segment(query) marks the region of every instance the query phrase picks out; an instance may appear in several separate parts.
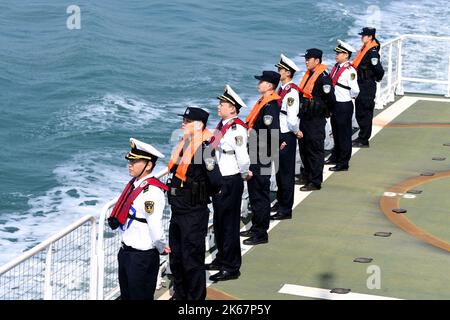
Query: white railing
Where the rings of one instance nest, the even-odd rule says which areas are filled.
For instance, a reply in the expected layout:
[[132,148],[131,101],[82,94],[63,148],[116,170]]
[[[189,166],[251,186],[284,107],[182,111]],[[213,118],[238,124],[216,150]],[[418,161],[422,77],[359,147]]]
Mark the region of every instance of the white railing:
[[96,229],[96,221],[94,217],[87,215],[67,227],[48,239],[0,268],[0,300],[39,300],[68,299],[73,300],[82,299],[96,299],[97,271],[97,263],[95,248],[97,234]]
[[[441,93],[450,98],[450,37],[444,37],[406,34],[382,44],[380,53],[383,64],[386,70],[384,79],[377,85],[376,108],[381,109],[387,104],[394,101],[396,95],[404,95],[404,90],[405,82],[412,82],[420,84],[437,85],[446,89],[439,88],[433,91],[428,88],[417,90],[412,89],[411,91],[427,93]],[[405,59],[409,59],[406,65],[416,66],[414,70],[409,69],[405,70]],[[419,72],[427,77],[420,77],[414,73]],[[430,45],[424,45],[427,41],[433,43]],[[418,60],[425,55],[426,59]],[[404,56],[404,52],[408,52],[408,56]]]

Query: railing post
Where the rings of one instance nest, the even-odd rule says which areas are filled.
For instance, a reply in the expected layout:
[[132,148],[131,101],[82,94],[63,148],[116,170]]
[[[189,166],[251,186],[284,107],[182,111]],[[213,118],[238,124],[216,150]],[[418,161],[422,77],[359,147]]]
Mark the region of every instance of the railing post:
[[404,95],[403,85],[402,80],[402,43],[404,38],[402,36],[399,40],[398,44],[398,48],[397,67],[397,80],[398,82],[396,90],[396,94],[399,95]]
[[392,59],[393,43],[391,43],[389,47],[388,60],[388,74],[387,81],[388,91],[388,95],[387,102],[391,102],[395,100],[394,97],[395,88],[392,88],[392,76],[393,66]]
[[91,274],[90,275],[90,290],[89,294],[90,300],[96,300],[97,298],[98,273],[98,260],[96,252],[97,231],[96,228],[96,219],[92,217],[91,224],[91,257],[90,262],[91,260],[90,270]]
[[52,252],[53,244],[51,243],[48,247],[47,249],[45,269],[44,290],[44,300],[52,300],[53,298],[52,286],[51,279],[51,274],[52,276],[51,270],[52,256]]
[[[381,99],[381,81],[376,83],[376,88],[375,105],[375,109],[383,109],[384,105],[383,101]],[[383,49],[381,47],[379,52],[380,56],[381,57]]]
[[448,79],[447,92],[446,97],[450,97],[450,55],[449,53],[449,57],[448,72]]

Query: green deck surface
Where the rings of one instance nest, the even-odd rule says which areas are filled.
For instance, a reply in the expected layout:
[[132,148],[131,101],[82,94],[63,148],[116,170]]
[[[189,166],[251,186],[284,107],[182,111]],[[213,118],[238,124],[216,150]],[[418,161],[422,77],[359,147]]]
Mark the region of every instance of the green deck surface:
[[[269,234],[269,243],[253,247],[243,258],[240,279],[213,284],[211,288],[217,289],[240,299],[308,299],[304,297],[277,293],[284,284],[291,284],[328,289],[337,287],[350,288],[352,292],[408,299],[450,299],[450,254],[416,238],[397,227],[382,212],[379,205],[380,197],[391,187],[424,171],[450,171],[450,148],[442,145],[450,141],[450,127],[414,128],[385,128],[373,138],[369,149],[361,149],[352,158],[349,171],[335,173],[324,182],[322,190],[313,192],[295,208],[293,219],[280,222]],[[401,199],[401,206],[408,209],[407,217],[419,227],[450,243],[450,178],[427,182],[419,187],[424,192],[413,199]],[[450,123],[450,99],[449,103],[439,102],[419,101],[397,117],[391,123]],[[366,268],[371,265],[378,265],[381,270],[381,289],[368,289],[366,283],[369,276]],[[374,259],[370,264],[353,263],[355,257],[370,257]],[[383,238],[372,236],[377,231],[393,232],[391,237]],[[435,156],[447,157],[446,161],[432,161]]]

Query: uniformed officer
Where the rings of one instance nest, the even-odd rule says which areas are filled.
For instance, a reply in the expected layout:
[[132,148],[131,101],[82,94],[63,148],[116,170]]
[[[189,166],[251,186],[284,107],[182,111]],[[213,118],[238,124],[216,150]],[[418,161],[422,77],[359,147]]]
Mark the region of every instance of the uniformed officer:
[[300,127],[303,137],[300,141],[300,153],[304,167],[304,179],[308,182],[299,190],[304,191],[320,190],[323,179],[324,155],[324,146],[326,118],[335,101],[334,89],[331,80],[327,71],[327,66],[322,63],[322,51],[315,48],[307,50],[304,56],[307,70],[299,86],[302,91],[300,111]]
[[369,140],[372,130],[372,121],[375,104],[376,87],[376,83],[382,80],[384,74],[384,70],[381,64],[379,52],[380,50],[380,42],[375,38],[376,30],[375,28],[364,27],[360,33],[363,44],[352,63],[352,65],[357,71],[358,81],[360,92],[355,102],[355,114],[360,130],[357,138],[353,143],[353,147],[365,148],[369,147]]
[[208,205],[211,196],[220,192],[222,178],[213,151],[208,144],[213,134],[205,128],[210,113],[199,108],[189,107],[184,111],[182,125],[183,137],[173,152],[168,164],[168,169],[172,176],[171,180],[168,184],[170,188],[168,198],[172,213],[169,230],[169,243],[171,248],[170,261],[170,266],[173,276],[174,300],[204,300],[206,295],[205,248],[205,239],[207,232],[209,213]]
[[169,253],[170,249],[166,244],[162,226],[162,217],[165,204],[164,191],[168,190],[167,186],[162,183],[151,174],[158,158],[164,158],[164,155],[152,146],[136,139],[130,138],[131,150],[125,157],[128,161],[129,174],[133,177],[124,189],[111,214],[108,221],[112,229],[120,228],[122,244],[118,254],[119,274],[119,282],[122,300],[153,300],[159,268],[159,255]]
[[247,180],[251,178],[251,173],[249,172],[250,160],[247,147],[247,125],[237,117],[241,108],[247,106],[228,84],[223,94],[219,98],[218,114],[221,119],[216,128],[215,136],[211,142],[211,147],[217,147],[218,155],[218,163],[223,179],[222,192],[218,195],[213,196],[214,218],[214,232],[217,251],[216,257],[211,264],[206,265],[207,270],[221,270],[210,277],[210,281],[220,281],[238,278],[240,274],[239,270],[242,263],[239,232],[240,227],[241,203],[244,186],[243,179]]
[[[247,182],[250,202],[252,213],[252,225],[249,230],[241,232],[241,236],[250,237],[242,242],[247,245],[256,245],[268,242],[268,235],[267,231],[270,223],[270,189],[271,165],[273,160],[277,169],[278,169],[279,123],[280,108],[277,103],[280,97],[275,91],[278,86],[280,79],[280,74],[273,71],[263,71],[262,75],[254,77],[259,80],[258,87],[258,91],[263,95],[256,103],[250,113],[246,118],[246,122],[249,128],[249,151],[251,163],[250,167],[253,177]],[[276,151],[272,150],[273,147]]]
[[280,75],[281,85],[278,90],[278,94],[281,98],[277,101],[281,108],[280,113],[280,139],[279,168],[276,174],[277,190],[277,213],[270,218],[273,220],[291,219],[292,215],[292,209],[294,198],[295,170],[296,156],[297,139],[302,137],[299,128],[299,120],[298,116],[299,110],[299,87],[293,83],[293,76],[299,69],[296,63],[281,53],[281,58],[279,63],[275,65],[278,69]]
[[349,162],[351,157],[352,147],[352,126],[353,104],[352,100],[358,96],[359,90],[356,71],[349,62],[352,52],[356,51],[352,46],[338,39],[338,44],[335,49],[336,55],[336,63],[330,74],[335,91],[336,103],[332,110],[331,121],[334,143],[332,154],[326,163],[329,164],[335,163],[334,167],[329,168],[330,171],[347,171],[349,167]]

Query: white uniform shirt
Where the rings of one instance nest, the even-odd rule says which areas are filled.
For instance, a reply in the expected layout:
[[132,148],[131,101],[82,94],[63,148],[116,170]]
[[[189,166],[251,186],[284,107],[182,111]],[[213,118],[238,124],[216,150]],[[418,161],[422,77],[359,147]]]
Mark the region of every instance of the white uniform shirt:
[[[132,216],[134,215],[138,218],[143,218],[147,220],[147,223],[140,222],[136,220],[128,218],[124,225],[119,228],[121,231],[122,241],[127,245],[139,250],[147,250],[155,248],[161,253],[163,252],[166,245],[166,242],[162,225],[162,217],[165,206],[165,198],[164,193],[160,188],[153,186],[148,186],[147,192],[145,189],[137,196],[129,210],[129,214]],[[134,187],[136,188],[146,179],[154,175],[150,174],[135,182],[134,183]],[[147,204],[147,211],[152,211],[147,213],[146,210],[146,202]]]
[[[285,96],[282,102],[280,116],[280,129],[281,133],[293,132],[295,134],[299,131],[299,120],[298,116],[299,110],[299,95],[297,90],[291,89]],[[294,83],[292,81],[280,87],[283,89],[289,84]]]
[[[229,128],[225,134],[221,139],[218,145],[217,152],[218,150],[218,162],[220,171],[223,176],[227,176],[246,173],[249,171],[250,161],[247,146],[247,140],[248,138],[247,129],[241,125],[235,124]],[[222,121],[223,126],[234,118],[232,118]]]
[[[348,102],[357,97],[360,91],[359,86],[357,80],[357,73],[355,69],[351,66],[342,73],[337,82],[341,84],[350,88],[350,90],[343,88],[338,85],[335,86],[335,94],[337,102]],[[340,69],[350,63],[346,62],[339,65]],[[332,77],[335,75],[331,74],[329,75]],[[335,73],[338,73],[337,69]]]

